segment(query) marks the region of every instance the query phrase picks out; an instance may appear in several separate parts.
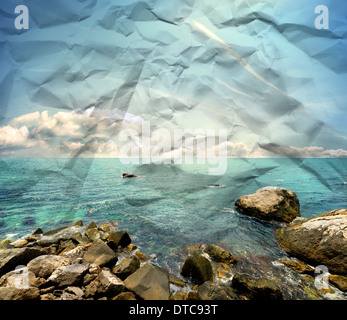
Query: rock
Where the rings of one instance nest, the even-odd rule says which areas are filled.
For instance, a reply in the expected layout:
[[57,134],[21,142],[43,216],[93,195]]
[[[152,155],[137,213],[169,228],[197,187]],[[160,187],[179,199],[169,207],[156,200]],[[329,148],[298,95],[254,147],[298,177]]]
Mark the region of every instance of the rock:
[[83,221],[82,220],[78,220],[74,225],[75,226],[82,227],[83,225]]
[[94,241],[90,248],[86,252],[83,257],[83,262],[95,263],[101,267],[108,265],[110,265],[116,263],[118,258],[116,254],[109,246],[105,244],[102,240],[98,239],[99,240]]
[[109,271],[107,270],[102,270],[93,281],[88,284],[85,289],[85,294],[86,298],[95,296],[98,297],[102,296],[111,297],[117,295],[125,290],[125,287],[123,281]]
[[66,258],[61,256],[51,255],[42,255],[33,259],[29,262],[27,266],[29,271],[33,272],[36,276],[40,277],[45,278],[49,277],[56,269],[62,266],[66,266],[70,264],[70,260]]
[[32,287],[20,289],[15,287],[0,287],[0,300],[39,300],[40,298],[40,290],[36,287]]
[[87,228],[85,231],[85,236],[92,241],[94,241],[98,239],[100,239],[100,234],[97,228]]
[[200,300],[240,300],[239,298],[229,286],[222,284],[214,283],[210,281],[207,281],[198,287],[198,296]]
[[32,234],[33,235],[39,235],[43,234],[43,232],[41,228],[37,228]]
[[132,292],[123,292],[121,293],[116,296],[110,299],[113,300],[137,300],[136,297],[136,295]]
[[213,259],[217,261],[226,263],[231,264],[235,264],[237,261],[237,259],[231,255],[231,253],[224,249],[216,245],[212,244],[211,244],[207,246],[204,251],[205,252]]
[[139,259],[143,261],[147,261],[148,260],[148,256],[145,254],[139,251],[136,251],[135,254]]
[[290,222],[300,216],[300,206],[298,198],[294,192],[282,188],[274,187],[265,187],[258,190],[253,194],[244,196],[238,199],[235,203],[236,208],[243,214],[267,221]]
[[121,262],[112,269],[112,272],[118,277],[123,280],[140,268],[140,260],[135,256],[133,256],[128,258],[124,258]]
[[82,245],[80,245],[72,249],[61,253],[61,256],[66,258],[70,260],[72,262],[78,259],[83,258],[84,254],[87,252],[88,248],[89,247]]
[[6,249],[0,250],[0,276],[1,276],[10,271],[15,269],[18,265],[25,265],[31,260],[45,253],[41,249],[31,248],[26,247],[22,248]]
[[83,290],[82,289],[78,287],[71,286],[64,289],[64,290],[59,299],[60,300],[83,300],[84,294]]
[[183,280],[170,276],[169,277],[169,282],[174,285],[182,288],[185,286],[186,286],[186,284]]
[[0,287],[13,287],[22,288],[38,286],[38,280],[33,272],[29,272],[27,268],[23,266],[22,268],[19,268],[14,271],[11,271],[7,273],[0,278]]
[[150,263],[147,263],[144,265],[124,280],[124,284],[127,289],[134,292],[144,300],[168,300],[170,292],[169,291],[169,279],[168,272],[164,269],[160,267],[154,265]]
[[180,292],[176,293],[170,297],[170,300],[178,300],[176,301],[182,300],[180,301],[184,300],[188,300],[188,294],[185,292]]
[[232,280],[232,287],[239,292],[246,295],[249,299],[264,300],[283,300],[283,295],[280,289],[275,282],[271,280],[263,278],[254,281],[244,276],[237,274],[235,274]]
[[89,242],[90,242],[89,238],[88,238],[80,233],[81,232],[77,232],[73,234],[70,237],[70,239],[74,241],[76,243],[81,244],[85,244]]
[[347,292],[347,278],[346,276],[338,275],[329,275],[329,279],[328,277],[330,283],[340,290],[344,292]]
[[89,263],[84,263],[80,264],[74,264],[66,266],[62,266],[56,269],[52,274],[47,280],[49,283],[51,282],[55,284],[59,288],[67,286],[77,286],[81,283],[84,276],[88,270],[89,268]]
[[123,173],[122,176],[122,178],[134,178],[139,176],[136,175],[127,173]]
[[113,231],[108,234],[108,238],[110,242],[112,242],[116,249],[118,246],[120,246],[124,248],[131,244],[131,240],[130,237],[126,231],[122,230],[123,231]]
[[347,273],[347,209],[341,209],[322,214],[302,222],[294,223],[287,227],[281,228],[276,231],[276,238],[281,247],[289,254],[307,263],[315,265],[325,265],[329,270],[329,272],[343,275]]
[[91,229],[97,229],[97,224],[93,221],[87,226],[86,230]]
[[18,241],[14,241],[16,242],[12,243],[14,248],[21,248],[28,244],[28,241],[26,240],[20,240]]
[[213,271],[212,266],[209,260],[202,255],[200,254],[196,254],[188,257],[185,262],[183,266],[181,271],[181,275],[185,277],[190,278],[195,282],[199,284],[201,284],[206,281],[213,281]]
[[279,259],[278,261],[291,269],[301,274],[306,274],[313,275],[315,270],[314,268],[308,265],[301,261],[297,261],[286,259]]

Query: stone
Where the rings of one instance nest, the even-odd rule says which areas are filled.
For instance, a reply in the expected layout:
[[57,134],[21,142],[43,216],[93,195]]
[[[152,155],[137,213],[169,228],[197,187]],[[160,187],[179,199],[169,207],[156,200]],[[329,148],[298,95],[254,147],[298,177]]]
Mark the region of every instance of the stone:
[[100,239],[100,234],[97,228],[87,228],[85,231],[85,236],[92,241],[94,241],[98,239]]
[[231,253],[224,249],[216,245],[212,244],[211,244],[207,246],[204,251],[205,252],[213,259],[217,261],[226,263],[231,264],[235,264],[237,261],[237,259],[231,255]]
[[130,237],[126,231],[122,230],[123,231],[111,231],[108,235],[108,237],[109,241],[113,243],[116,248],[119,246],[120,246],[124,248],[131,244],[131,241]]
[[213,271],[212,266],[210,262],[207,258],[200,254],[196,254],[188,257],[185,262],[183,266],[181,271],[181,275],[187,278],[191,278],[195,283],[201,284],[206,281],[213,281]]
[[249,299],[262,300],[283,300],[283,295],[280,289],[276,283],[272,280],[263,278],[255,280],[250,279],[242,275],[235,274],[232,280],[232,287],[240,293],[245,294]]
[[180,292],[173,294],[170,298],[170,300],[175,300],[177,301],[182,300],[180,301],[184,300],[188,300],[188,294],[185,292]]
[[150,263],[146,263],[139,269],[124,280],[124,285],[128,290],[132,291],[145,300],[168,300],[170,295],[169,288],[169,277],[168,272],[164,269],[158,266],[154,265]]
[[39,256],[44,254],[43,250],[34,248],[24,247],[25,248],[4,249],[0,250],[0,276],[1,276],[10,271],[15,269],[18,265],[25,265],[31,260]]
[[47,278],[48,277],[58,268],[62,266],[66,266],[70,264],[70,260],[66,258],[61,256],[51,255],[42,255],[33,259],[29,262],[27,266],[29,271],[33,272],[37,277]]
[[329,277],[328,278],[330,283],[340,290],[344,292],[347,292],[347,276],[337,275],[329,275]]
[[244,196],[238,199],[235,203],[237,210],[243,214],[257,218],[266,221],[289,222],[293,221],[295,218],[300,217],[300,206],[298,198],[294,192],[283,188],[273,187],[265,187],[258,190],[253,194]]
[[324,265],[328,268],[330,273],[345,275],[347,271],[347,209],[340,209],[318,215],[318,216],[307,220],[292,224],[286,227],[280,228],[276,231],[276,238],[280,246],[290,255],[311,265]]
[[209,281],[207,281],[198,287],[198,296],[200,300],[240,300],[236,293],[228,286],[224,284],[220,284]]
[[306,274],[313,275],[315,271],[315,269],[301,261],[298,261],[286,259],[279,259],[278,261],[286,266],[300,274]]
[[56,269],[52,274],[47,280],[49,283],[51,282],[55,284],[59,288],[67,286],[78,286],[82,281],[84,276],[87,272],[89,268],[89,263],[84,263],[80,264],[74,264],[66,266],[62,266]]
[[136,297],[136,295],[132,292],[123,292],[119,294],[112,298],[110,299],[113,300],[137,300]]
[[13,247],[16,248],[21,248],[28,244],[28,240],[24,240],[26,239],[22,240],[16,241],[13,243]]
[[27,268],[23,266],[23,268],[20,268],[14,271],[11,271],[7,273],[0,278],[0,287],[33,287],[37,287],[38,282],[36,277],[34,273],[29,271],[28,270]]
[[40,300],[40,290],[36,287],[23,288],[21,289],[14,287],[0,287],[0,300]]
[[147,261],[148,260],[148,256],[145,254],[139,251],[136,251],[135,254],[139,259],[143,261]]
[[118,277],[123,280],[125,279],[133,273],[138,269],[140,268],[140,261],[136,256],[132,256],[132,257],[125,258],[117,265],[112,269],[112,272]]
[[82,245],[78,245],[78,246],[72,249],[61,253],[61,256],[66,258],[70,260],[71,262],[83,257],[86,252],[87,252],[88,248],[87,246]]
[[116,263],[118,259],[116,253],[106,244],[101,240],[99,239],[93,242],[93,243],[84,255],[83,258],[83,262],[95,263],[101,267],[108,265],[110,265]]
[[91,229],[97,229],[97,224],[93,221],[87,226],[86,230]]
[[119,294],[125,290],[125,287],[123,281],[113,274],[108,270],[102,270],[93,281],[88,284],[85,289],[85,294],[86,298],[95,296],[97,297],[104,296],[108,297],[112,297]]
[[43,232],[41,228],[37,228],[32,234],[33,235],[39,235],[43,234]]

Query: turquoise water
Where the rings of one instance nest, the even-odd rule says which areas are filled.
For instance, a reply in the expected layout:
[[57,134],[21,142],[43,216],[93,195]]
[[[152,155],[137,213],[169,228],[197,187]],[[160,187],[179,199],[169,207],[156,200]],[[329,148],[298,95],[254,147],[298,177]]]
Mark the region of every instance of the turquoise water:
[[[67,225],[81,219],[86,223],[90,221],[115,220],[120,228],[128,230],[133,242],[140,247],[143,252],[156,255],[159,262],[170,267],[184,246],[201,242],[210,243],[217,243],[227,248],[237,255],[243,255],[273,258],[283,257],[283,250],[279,248],[273,236],[276,225],[271,223],[263,223],[254,219],[241,215],[234,210],[234,202],[240,196],[251,193],[267,185],[283,187],[295,191],[300,201],[302,217],[310,217],[333,209],[347,208],[347,159],[228,159],[227,172],[221,176],[206,175],[208,167],[200,165],[123,165],[119,159],[2,159],[0,171],[0,239],[25,235],[40,226],[45,231],[63,225]],[[135,179],[121,179],[122,172],[132,172],[141,176]]]

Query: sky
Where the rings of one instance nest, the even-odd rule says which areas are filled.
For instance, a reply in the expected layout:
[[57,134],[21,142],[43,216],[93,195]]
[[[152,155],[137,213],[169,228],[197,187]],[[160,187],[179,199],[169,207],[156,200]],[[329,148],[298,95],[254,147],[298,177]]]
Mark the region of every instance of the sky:
[[[227,139],[214,149],[226,148],[228,157],[347,157],[347,89],[347,2],[336,0],[266,0],[262,1],[198,0],[139,1],[131,0],[81,0],[77,1],[1,0],[0,8],[0,157],[119,157],[121,148],[128,143],[143,149],[144,140],[143,123],[150,123],[150,137],[153,144],[158,143],[154,135],[164,129],[173,134],[175,129],[185,129],[192,139],[209,135],[212,130],[227,130]],[[29,11],[29,28],[17,30],[15,8],[19,5],[26,5]],[[322,12],[315,13],[316,6],[324,5],[328,10],[328,29],[317,29],[315,22]],[[128,141],[121,138],[128,134]]]

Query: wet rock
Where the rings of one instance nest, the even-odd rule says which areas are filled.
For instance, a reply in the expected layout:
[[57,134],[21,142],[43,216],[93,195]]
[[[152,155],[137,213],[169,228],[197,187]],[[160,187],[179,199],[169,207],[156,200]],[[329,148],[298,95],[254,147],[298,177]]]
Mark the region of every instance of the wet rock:
[[201,284],[206,281],[213,281],[213,271],[212,266],[210,262],[207,258],[200,254],[196,254],[189,256],[186,260],[181,271],[181,275],[187,278],[191,278],[195,283]]
[[253,194],[244,196],[238,199],[235,203],[235,207],[243,214],[257,218],[266,221],[289,222],[300,216],[300,206],[298,198],[294,192],[282,188],[274,187],[265,187],[258,190]]
[[188,293],[184,292],[180,292],[173,294],[170,298],[170,300],[178,300],[176,301],[182,300],[180,301],[184,300],[188,300]]
[[139,269],[124,280],[124,285],[128,290],[132,291],[145,300],[169,300],[169,279],[168,272],[164,269],[150,263],[147,263]]
[[43,234],[43,232],[41,228],[37,228],[32,234],[33,235],[39,235]]
[[28,241],[24,239],[25,240],[20,240],[16,241],[13,243],[12,243],[14,248],[22,248],[28,244]]
[[121,262],[112,269],[112,272],[118,277],[123,280],[125,279],[133,273],[138,269],[140,268],[140,260],[135,256],[133,256],[128,258],[124,258]]
[[66,266],[62,266],[56,269],[52,274],[47,280],[49,283],[53,283],[58,287],[73,286],[77,286],[81,283],[84,276],[88,270],[89,268],[89,263],[83,263],[81,264],[74,264]]
[[39,300],[40,298],[40,290],[36,287],[22,288],[22,289],[14,287],[0,287],[0,300]]
[[235,264],[237,261],[237,259],[231,255],[231,253],[224,249],[216,245],[212,244],[211,244],[207,246],[204,251],[205,252],[213,259],[217,261],[226,263],[231,264]]
[[347,274],[347,209],[341,209],[322,214],[302,222],[294,223],[287,227],[281,228],[276,231],[276,238],[281,247],[289,254],[301,260],[314,265],[325,265],[329,270],[330,273]]
[[263,300],[283,300],[283,295],[280,289],[275,282],[271,281],[273,280],[263,278],[255,280],[252,280],[242,275],[235,274],[232,280],[232,288],[233,288],[250,299]]
[[228,286],[224,284],[220,284],[209,281],[207,281],[198,287],[198,296],[200,300],[239,300],[239,298],[235,292]]
[[37,277],[46,278],[50,276],[56,269],[62,266],[66,266],[70,264],[70,260],[66,258],[61,256],[51,255],[42,255],[33,259],[29,262],[27,266],[29,271],[33,272]]
[[0,276],[1,276],[10,271],[15,269],[18,265],[25,265],[31,260],[45,253],[40,249],[32,248],[24,247],[26,248],[4,249],[0,250]]
[[118,258],[116,254],[109,246],[105,244],[102,240],[99,239],[93,242],[93,243],[84,255],[83,257],[83,261],[85,262],[94,263],[100,266],[100,267],[116,263]]
[[93,281],[88,284],[85,289],[85,294],[86,298],[91,297],[105,297],[103,296],[110,297],[115,296],[119,294],[125,290],[125,287],[123,281],[113,274],[108,270],[102,270]]
[[338,275],[329,275],[329,279],[328,277],[330,283],[340,290],[344,292],[347,292],[347,278],[346,276]]
[[139,176],[136,175],[127,173],[123,173],[122,176],[122,178],[134,178]]
[[115,248],[118,248],[118,246],[125,248],[126,247],[130,244],[131,244],[131,240],[129,235],[126,231],[122,230],[123,231],[112,231],[108,234],[108,238],[110,242],[114,245]]
[[313,275],[315,270],[314,268],[308,265],[301,261],[298,261],[286,259],[279,259],[278,261],[286,266],[300,274],[306,274]]

